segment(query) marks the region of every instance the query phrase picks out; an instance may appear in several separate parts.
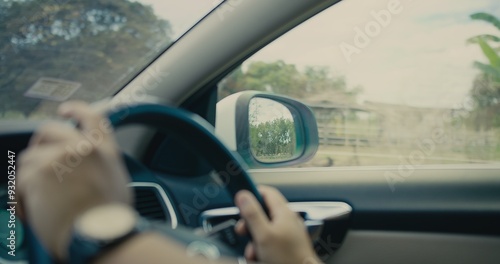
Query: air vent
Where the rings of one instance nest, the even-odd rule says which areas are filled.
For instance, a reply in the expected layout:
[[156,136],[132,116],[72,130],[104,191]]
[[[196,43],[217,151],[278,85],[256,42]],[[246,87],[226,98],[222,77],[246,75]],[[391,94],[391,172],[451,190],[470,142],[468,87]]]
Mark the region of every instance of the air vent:
[[161,221],[165,222],[169,221],[167,209],[163,200],[159,192],[156,188],[152,187],[134,186],[135,200],[135,207],[139,214],[143,217],[150,220],[155,221]]

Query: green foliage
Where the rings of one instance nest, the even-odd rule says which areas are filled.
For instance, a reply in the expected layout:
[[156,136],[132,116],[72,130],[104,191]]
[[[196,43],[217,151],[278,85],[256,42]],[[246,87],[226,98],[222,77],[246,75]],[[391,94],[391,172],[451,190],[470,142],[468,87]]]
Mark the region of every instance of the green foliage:
[[479,20],[487,22],[491,24],[497,28],[499,31],[500,29],[500,20],[493,15],[487,13],[481,12],[473,14],[469,17],[474,20]]
[[479,39],[478,42],[484,54],[488,59],[490,63],[490,64],[493,68],[500,69],[500,58],[496,51],[484,40],[483,39]]
[[484,73],[492,77],[496,82],[500,82],[500,67],[495,67],[491,65],[486,64],[479,62],[474,62],[474,66],[479,69]]
[[0,90],[2,94],[0,113],[10,109],[20,110],[29,115],[41,101],[37,99],[23,98],[23,94],[41,77],[49,77],[63,79],[82,83],[82,87],[74,94],[73,98],[91,101],[113,94],[127,75],[138,70],[171,41],[171,28],[169,23],[156,17],[151,7],[125,0],[77,0],[65,1],[43,0],[34,1],[30,0],[21,1],[3,0],[0,4]]
[[[477,130],[481,128],[488,129],[495,127],[500,127],[500,121],[497,116],[500,111],[500,47],[494,47],[489,43],[495,43],[500,42],[500,37],[492,35],[487,35],[483,34],[468,39],[466,43],[473,43],[479,45],[484,55],[487,59],[489,64],[476,61],[473,65],[481,71],[478,75],[475,80],[470,94],[475,103],[471,116]],[[472,15],[470,19],[488,22],[500,30],[500,20],[491,14],[485,13],[477,13]]]
[[[500,37],[491,35],[484,34],[482,35],[475,36],[467,40],[468,43],[473,43],[479,45],[483,53],[488,60],[490,65],[479,62],[475,62],[475,66],[481,70],[484,73],[491,76],[496,82],[500,82],[500,57],[498,53],[498,48],[495,48],[490,45],[489,42],[500,42]],[[486,13],[476,13],[471,15],[471,19],[476,20],[484,21],[490,23],[494,26],[500,31],[500,20],[494,16],[490,14]]]
[[252,152],[257,159],[264,161],[274,159],[288,159],[294,157],[296,146],[296,135],[293,120],[285,118],[278,118],[270,121],[264,122],[257,124],[250,124],[250,145]]
[[298,71],[294,65],[284,63],[283,61],[278,61],[274,63],[255,62],[251,64],[248,69],[245,76],[246,76],[245,82],[247,89],[254,90],[266,90],[281,94],[285,93],[297,95],[301,92],[297,89],[302,81]]
[[252,90],[265,91],[297,98],[301,98],[330,91],[334,91],[344,95],[354,102],[356,97],[362,90],[359,86],[352,89],[348,89],[344,76],[334,77],[330,76],[331,70],[326,67],[308,67],[302,72],[297,69],[295,65],[286,63],[280,60],[275,62],[267,63],[259,61],[250,63],[247,70],[244,73],[240,66],[226,77],[219,85],[219,89],[220,99],[237,92],[247,90]]
[[493,76],[486,71],[482,71],[475,79],[470,94],[474,102],[474,109],[472,109],[471,119],[474,126],[477,129],[483,128],[487,130],[493,127],[500,127],[500,120],[498,114],[500,111],[500,83],[494,80]]
[[495,42],[500,42],[500,37],[492,35],[486,34],[482,34],[468,39],[467,42],[469,44],[476,44],[481,40]]

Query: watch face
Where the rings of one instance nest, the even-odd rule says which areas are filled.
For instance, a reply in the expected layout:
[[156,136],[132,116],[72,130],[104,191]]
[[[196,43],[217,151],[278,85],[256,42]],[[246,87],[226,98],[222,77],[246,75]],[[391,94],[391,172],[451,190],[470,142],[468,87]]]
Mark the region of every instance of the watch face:
[[103,241],[110,241],[125,236],[133,230],[138,220],[137,214],[129,206],[118,204],[112,204],[95,207],[89,210],[79,217],[75,224],[75,228],[78,233],[83,236],[94,240]]

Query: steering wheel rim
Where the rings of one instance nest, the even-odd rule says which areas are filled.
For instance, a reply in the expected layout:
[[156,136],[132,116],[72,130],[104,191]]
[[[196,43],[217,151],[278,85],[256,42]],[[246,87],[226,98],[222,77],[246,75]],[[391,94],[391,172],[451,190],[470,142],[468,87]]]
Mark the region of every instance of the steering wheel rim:
[[[213,127],[205,120],[197,115],[191,113],[181,109],[155,104],[142,104],[134,106],[123,108],[109,115],[109,119],[114,128],[117,129],[125,125],[132,124],[146,125],[158,131],[175,135],[178,139],[189,138],[189,140],[184,140],[186,147],[198,151],[217,172],[222,182],[226,183],[226,187],[233,198],[239,190],[247,190],[252,193],[267,212],[267,209],[260,194],[254,184],[246,170],[245,164],[241,158],[230,151],[215,135],[212,131]],[[230,179],[224,179],[227,175]]]
[[[172,135],[178,140],[182,140],[186,147],[199,153],[216,170],[221,182],[225,184],[225,186],[232,198],[241,190],[246,190],[252,193],[257,199],[268,215],[268,210],[261,196],[246,170],[246,165],[239,156],[234,154],[217,138],[213,132],[213,126],[205,120],[197,115],[178,108],[154,104],[142,104],[120,109],[110,114],[109,119],[114,128],[118,129],[125,125],[134,124],[145,125],[158,131]],[[200,241],[200,236],[192,234],[192,236],[186,235],[186,230],[181,228],[180,232],[163,230],[172,237],[187,245],[189,242]],[[244,251],[245,245],[233,248],[229,251],[222,245],[216,242],[215,245],[229,256],[242,256]],[[152,172],[141,163],[142,166],[136,166],[137,173]],[[139,162],[129,158],[129,161]]]
[[[226,183],[225,187],[233,198],[239,190],[247,190],[252,193],[263,207],[265,212],[268,212],[262,197],[246,171],[246,166],[240,157],[232,153],[212,132],[213,128],[208,122],[197,115],[181,109],[161,105],[151,104],[141,104],[125,107],[117,110],[108,115],[110,121],[112,126],[117,129],[130,124],[145,125],[161,132],[172,134],[179,138],[189,138],[189,140],[184,140],[186,146],[199,152],[217,172],[222,182]],[[28,226],[27,227],[27,241],[29,245],[30,257],[29,255],[30,263],[42,263],[47,264],[54,263],[51,259]],[[190,241],[207,241],[207,239],[181,228],[173,230],[164,229],[164,231],[173,238],[186,244]],[[211,241],[213,245],[217,246],[222,252],[230,252],[229,255],[236,256],[242,256],[242,252],[233,247],[232,250],[223,249],[224,245],[215,241]],[[130,158],[128,159],[142,165],[142,171],[152,172],[140,162]]]

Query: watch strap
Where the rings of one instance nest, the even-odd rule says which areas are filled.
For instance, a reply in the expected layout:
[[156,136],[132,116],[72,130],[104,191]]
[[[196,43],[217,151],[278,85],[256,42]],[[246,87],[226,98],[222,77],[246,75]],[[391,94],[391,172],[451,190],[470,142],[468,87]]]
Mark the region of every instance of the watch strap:
[[150,223],[146,219],[139,217],[136,224],[132,230],[126,234],[120,237],[110,241],[101,241],[90,239],[87,237],[83,236],[77,232],[73,232],[72,235],[69,247],[69,252],[68,257],[69,263],[74,264],[84,264],[89,263],[107,252],[129,240],[129,239],[142,232],[150,228]]

